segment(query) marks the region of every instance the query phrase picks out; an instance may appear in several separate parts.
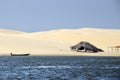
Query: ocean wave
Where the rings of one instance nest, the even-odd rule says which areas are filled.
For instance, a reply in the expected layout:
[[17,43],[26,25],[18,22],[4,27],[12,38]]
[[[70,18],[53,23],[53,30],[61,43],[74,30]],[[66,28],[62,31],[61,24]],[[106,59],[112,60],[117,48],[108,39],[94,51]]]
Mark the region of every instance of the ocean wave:
[[34,68],[41,69],[39,68],[44,69],[52,68],[57,69],[61,69],[74,68],[83,68],[83,66],[22,66],[24,67],[20,67],[18,68],[26,69],[30,68]]
[[21,66],[23,67],[18,67],[15,69],[72,69],[70,68],[78,69],[87,68],[85,69],[89,68],[92,69],[93,68],[106,69],[120,69],[120,67],[118,66],[115,67],[115,66],[108,67],[110,66],[101,67],[87,66],[88,67],[82,66]]

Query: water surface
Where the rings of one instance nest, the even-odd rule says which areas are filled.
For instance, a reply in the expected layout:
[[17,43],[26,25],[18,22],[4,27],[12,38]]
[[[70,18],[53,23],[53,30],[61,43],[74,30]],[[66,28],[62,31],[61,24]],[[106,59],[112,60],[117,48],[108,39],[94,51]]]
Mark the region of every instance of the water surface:
[[120,80],[120,57],[90,57],[70,56],[0,56],[0,80]]

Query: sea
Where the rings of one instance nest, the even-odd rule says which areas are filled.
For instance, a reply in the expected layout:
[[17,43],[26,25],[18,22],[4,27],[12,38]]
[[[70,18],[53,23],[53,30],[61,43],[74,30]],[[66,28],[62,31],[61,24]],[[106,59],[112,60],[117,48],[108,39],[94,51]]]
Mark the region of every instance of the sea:
[[120,80],[120,57],[100,57],[78,56],[0,56],[0,80]]

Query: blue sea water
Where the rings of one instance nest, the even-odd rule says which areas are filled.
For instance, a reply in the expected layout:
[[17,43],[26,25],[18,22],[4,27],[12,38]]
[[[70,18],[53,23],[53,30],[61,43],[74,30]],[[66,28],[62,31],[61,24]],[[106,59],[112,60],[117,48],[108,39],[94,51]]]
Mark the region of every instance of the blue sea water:
[[71,56],[0,56],[0,80],[120,80],[120,57],[89,57]]

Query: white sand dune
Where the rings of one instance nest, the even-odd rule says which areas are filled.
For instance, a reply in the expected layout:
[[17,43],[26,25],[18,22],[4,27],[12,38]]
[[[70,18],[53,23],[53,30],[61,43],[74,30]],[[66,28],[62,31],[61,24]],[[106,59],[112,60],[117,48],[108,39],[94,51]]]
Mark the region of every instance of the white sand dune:
[[0,29],[0,34],[21,34],[26,32],[24,32],[18,31],[5,29]]
[[[0,55],[9,55],[10,52],[17,53],[31,53],[31,55],[65,55],[72,56],[70,55],[92,56],[120,56],[120,52],[107,52],[107,49],[108,47],[120,45],[120,30],[116,29],[105,29],[87,28],[83,28],[79,29],[65,29],[55,30],[40,32],[28,33],[17,31],[4,29],[0,29]],[[93,44],[99,48],[103,49],[106,52],[102,53],[79,53],[70,51],[70,46],[77,44],[77,43],[81,41],[87,41]]]

